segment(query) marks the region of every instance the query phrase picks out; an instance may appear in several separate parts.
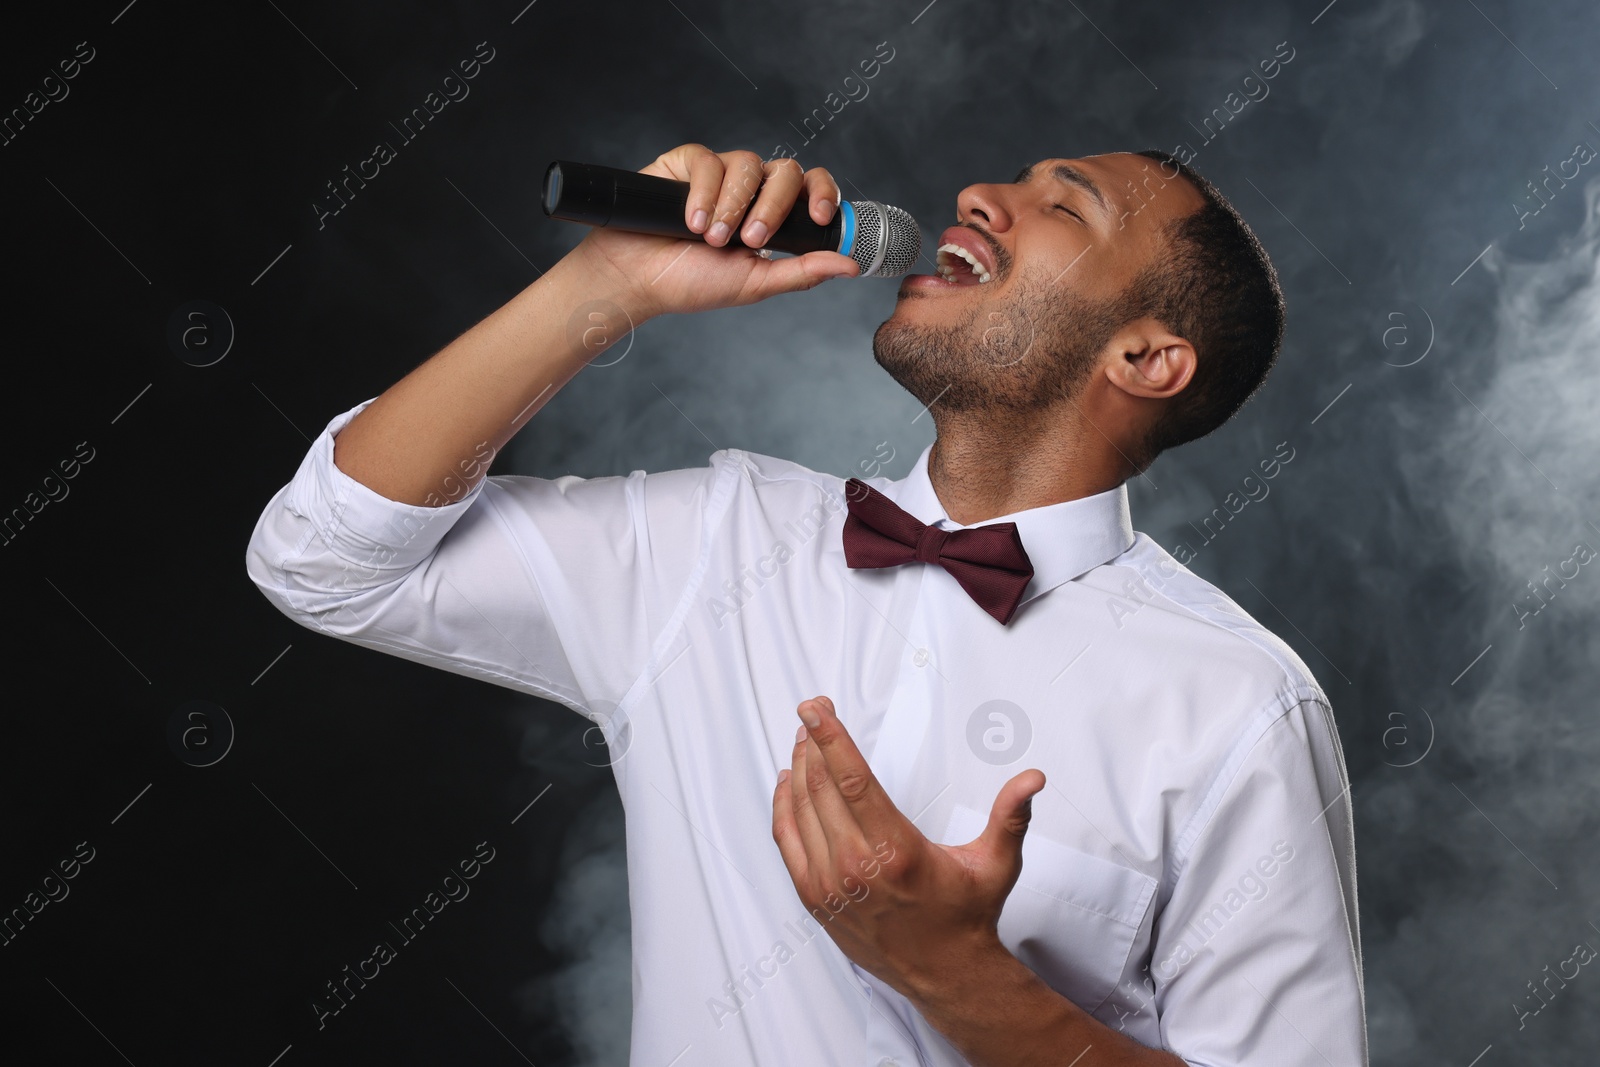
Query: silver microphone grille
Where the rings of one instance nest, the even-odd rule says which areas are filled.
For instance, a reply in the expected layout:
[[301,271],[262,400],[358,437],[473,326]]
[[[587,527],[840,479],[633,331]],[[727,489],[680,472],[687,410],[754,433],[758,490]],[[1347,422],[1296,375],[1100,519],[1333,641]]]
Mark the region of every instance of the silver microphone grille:
[[894,277],[907,273],[919,258],[921,249],[921,232],[915,220],[904,210],[877,202],[852,202],[856,221],[856,232],[849,255],[859,264],[861,277]]

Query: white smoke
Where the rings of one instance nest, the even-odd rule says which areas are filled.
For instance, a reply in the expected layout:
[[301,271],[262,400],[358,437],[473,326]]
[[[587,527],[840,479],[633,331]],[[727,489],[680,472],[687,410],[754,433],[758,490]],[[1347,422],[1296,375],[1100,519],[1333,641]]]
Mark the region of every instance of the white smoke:
[[[610,1067],[627,1062],[631,1021],[631,930],[620,800],[608,789],[573,816],[556,869],[561,872],[540,929],[540,937],[551,951],[567,961],[554,972],[528,982],[516,993],[530,1016],[546,1017],[554,1011],[575,1051],[572,1067]],[[548,879],[548,870],[539,871],[539,880]]]
[[[1384,904],[1403,918],[1366,939],[1373,1062],[1439,1062],[1440,1048],[1466,1048],[1466,1037],[1419,1036],[1419,1015],[1436,1024],[1446,1002],[1462,1007],[1462,1034],[1483,1035],[1467,1059],[1492,1040],[1499,1062],[1557,1062],[1600,1037],[1592,990],[1567,990],[1521,1027],[1512,1004],[1535,1005],[1525,984],[1570,954],[1576,941],[1600,944],[1591,920],[1600,867],[1593,850],[1570,847],[1594,837],[1600,801],[1600,732],[1593,724],[1593,665],[1600,660],[1600,559],[1558,584],[1540,611],[1525,617],[1513,604],[1539,605],[1526,583],[1555,572],[1579,541],[1600,552],[1600,470],[1593,461],[1600,443],[1600,380],[1593,351],[1600,329],[1600,182],[1583,187],[1583,222],[1540,260],[1518,262],[1495,246],[1480,263],[1497,281],[1493,336],[1484,350],[1440,354],[1435,373],[1448,413],[1434,446],[1399,453],[1402,484],[1447,535],[1427,548],[1440,564],[1470,577],[1462,619],[1411,617],[1442,637],[1433,650],[1463,666],[1482,649],[1489,649],[1458,685],[1447,684],[1455,665],[1433,686],[1437,750],[1414,770],[1376,773],[1355,787],[1359,820],[1381,844],[1363,854],[1372,887],[1387,896],[1402,882],[1410,892]],[[1400,577],[1401,593],[1423,582]]]

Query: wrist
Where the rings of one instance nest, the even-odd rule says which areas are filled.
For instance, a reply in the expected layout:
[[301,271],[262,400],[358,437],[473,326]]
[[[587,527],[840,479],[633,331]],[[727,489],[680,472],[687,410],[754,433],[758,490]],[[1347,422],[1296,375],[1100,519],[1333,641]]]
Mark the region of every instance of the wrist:
[[901,992],[926,1014],[938,1013],[971,1001],[976,995],[989,996],[999,990],[1017,987],[1020,977],[1017,970],[1029,977],[1035,977],[1004,945],[994,931],[984,931],[953,942],[940,958],[922,967],[904,971]]
[[620,309],[635,328],[664,312],[652,301],[648,284],[642,284],[636,276],[617,264],[606,251],[600,238],[604,236],[601,230],[593,230],[551,269],[551,274],[560,273],[569,289],[579,301],[600,300],[614,304]]
[[946,1037],[971,1063],[1031,1065],[1060,1062],[1063,1035],[1076,1032],[1086,1017],[1076,1006],[1053,990],[995,937],[975,945],[935,973],[919,978],[905,994],[930,1025]]

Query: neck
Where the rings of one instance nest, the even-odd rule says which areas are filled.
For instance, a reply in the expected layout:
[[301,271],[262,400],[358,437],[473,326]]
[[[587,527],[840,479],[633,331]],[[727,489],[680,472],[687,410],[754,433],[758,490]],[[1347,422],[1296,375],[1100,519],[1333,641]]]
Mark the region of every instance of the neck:
[[1012,411],[944,412],[936,418],[936,438],[928,459],[928,473],[935,492],[948,516],[959,525],[970,525],[1012,513],[1098,494],[1120,485],[1133,471],[1113,445],[1073,406],[1063,412],[1057,409],[1021,413]]

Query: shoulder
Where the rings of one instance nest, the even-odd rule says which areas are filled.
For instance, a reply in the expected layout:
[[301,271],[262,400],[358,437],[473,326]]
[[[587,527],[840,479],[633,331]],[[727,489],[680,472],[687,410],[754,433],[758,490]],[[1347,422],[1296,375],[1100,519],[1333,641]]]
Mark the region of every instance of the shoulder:
[[710,460],[719,473],[716,481],[717,495],[725,508],[769,519],[779,512],[786,516],[820,507],[826,515],[845,511],[845,478],[813,469],[793,460],[730,447],[714,453]]
[[500,501],[542,501],[559,498],[594,509],[610,502],[620,505],[649,499],[656,502],[696,500],[703,506],[719,493],[725,496],[741,469],[740,451],[732,449],[723,449],[711,453],[703,465],[657,470],[634,469],[625,473],[592,475],[568,474],[554,475],[494,474],[484,480]]
[[794,461],[734,448],[723,448],[710,453],[703,465],[650,471],[636,469],[624,474],[539,476],[503,474],[485,478],[485,494],[492,510],[509,520],[547,525],[564,515],[577,522],[580,514],[594,521],[667,526],[692,519],[696,528],[711,527],[765,510],[775,501],[807,508],[822,502],[830,512],[844,508],[844,478],[810,469]]
[[829,473],[815,470],[793,460],[735,448],[720,450],[712,455],[712,462],[722,464],[746,475],[748,483],[760,490],[769,486],[775,488],[787,486],[803,489],[812,487],[832,492],[842,492],[845,479]]
[[1306,702],[1328,706],[1328,698],[1308,665],[1279,635],[1252,616],[1219,587],[1192,572],[1147,535],[1138,532],[1131,547],[1083,579],[1128,602],[1126,610],[1140,612],[1145,636],[1158,642],[1166,661],[1176,666],[1175,680],[1206,679],[1209,685],[1221,685],[1232,692],[1241,709],[1252,708],[1271,718]]
[[[1348,785],[1342,747],[1329,698],[1306,662],[1277,634],[1248,613],[1217,586],[1192,572],[1142,532],[1128,550],[1091,574],[1094,580],[1126,596],[1131,587],[1143,600],[1137,617],[1143,629],[1131,636],[1135,645],[1153,644],[1162,651],[1160,678],[1147,684],[1183,694],[1174,727],[1192,729],[1187,746],[1207,769],[1194,783],[1193,806],[1183,818],[1167,874],[1172,877],[1187,864],[1191,850],[1228,795],[1245,788],[1265,804],[1264,782],[1294,781],[1307,788],[1311,814],[1323,813],[1330,831],[1348,834],[1349,810],[1330,811],[1330,804]],[[1291,594],[1258,590],[1270,610],[1289,612],[1281,617],[1285,626],[1306,607],[1290,600]]]

